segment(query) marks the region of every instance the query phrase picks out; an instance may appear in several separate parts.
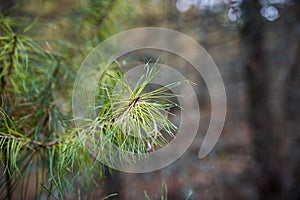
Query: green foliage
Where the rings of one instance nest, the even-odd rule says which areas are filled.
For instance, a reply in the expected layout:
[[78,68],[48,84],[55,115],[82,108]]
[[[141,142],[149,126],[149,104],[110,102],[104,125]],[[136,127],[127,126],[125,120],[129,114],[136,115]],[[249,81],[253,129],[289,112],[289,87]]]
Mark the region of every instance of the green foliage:
[[[149,82],[159,73],[159,66],[150,67],[146,64],[136,85],[132,89],[121,67],[113,67],[101,77],[96,98],[97,107],[95,108],[98,113],[97,118],[92,120],[80,119],[86,121],[82,127],[75,127],[70,110],[71,93],[77,69],[84,57],[93,47],[111,35],[121,30],[127,19],[125,14],[131,11],[125,1],[116,0],[108,1],[101,1],[89,0],[85,6],[74,5],[75,9],[55,20],[45,23],[43,17],[33,18],[29,15],[22,18],[22,24],[17,17],[0,15],[0,160],[3,167],[3,175],[0,179],[0,197],[11,199],[14,188],[22,186],[21,198],[25,198],[32,177],[36,177],[36,198],[40,198],[45,195],[60,199],[65,197],[66,192],[75,189],[74,184],[79,181],[88,187],[94,182],[96,173],[100,179],[104,178],[104,166],[97,160],[97,156],[102,156],[106,160],[112,160],[113,152],[106,148],[108,144],[113,143],[126,152],[134,152],[142,155],[166,144],[165,135],[173,136],[176,127],[168,118],[170,108],[178,106],[169,99],[178,97],[168,90],[176,86],[180,83],[171,84],[167,86],[148,91]],[[93,157],[88,148],[103,149],[101,153]]]
[[164,145],[168,142],[164,139],[163,132],[173,137],[173,132],[176,132],[176,127],[172,122],[168,120],[167,115],[171,114],[168,109],[178,106],[169,99],[177,95],[167,91],[175,87],[180,83],[175,83],[147,92],[146,90],[150,82],[159,72],[159,66],[155,64],[151,69],[149,64],[145,64],[144,68],[141,72],[139,80],[135,83],[131,80],[127,80],[123,72],[118,67],[114,70],[106,72],[103,78],[105,82],[100,82],[99,95],[97,98],[101,102],[98,102],[99,113],[98,118],[99,123],[103,124],[100,129],[104,134],[105,141],[114,142],[122,151],[134,152],[142,154],[150,150],[154,150],[155,146],[159,147]]
[[0,78],[3,80],[1,84],[3,89],[7,83],[8,85],[9,92],[13,92],[15,96],[22,97],[28,99],[32,99],[37,98],[44,89],[46,89],[47,85],[50,80],[53,73],[55,71],[56,63],[54,60],[53,56],[46,51],[32,38],[24,33],[26,31],[26,27],[22,30],[20,34],[13,31],[9,25],[7,19],[2,17],[1,20],[0,28],[2,36],[0,39],[0,49],[1,55],[0,59],[3,65],[1,71]]

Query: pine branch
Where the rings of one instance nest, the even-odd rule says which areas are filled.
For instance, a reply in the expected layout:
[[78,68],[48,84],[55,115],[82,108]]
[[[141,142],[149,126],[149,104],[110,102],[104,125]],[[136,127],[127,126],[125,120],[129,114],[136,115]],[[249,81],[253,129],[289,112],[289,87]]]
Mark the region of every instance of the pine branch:
[[[4,90],[7,82],[7,80],[11,74],[12,69],[14,66],[14,56],[16,51],[17,43],[17,35],[15,32],[13,35],[13,40],[12,49],[9,55],[9,63],[7,71],[7,74],[1,77],[1,89]],[[2,68],[0,68],[0,75],[3,71],[4,67]]]
[[[14,58],[13,58],[15,54],[17,43],[17,35],[15,32],[13,35],[13,44],[11,54],[10,52],[9,57],[10,65],[9,63],[7,74],[0,77],[1,86],[0,97],[1,98],[0,103],[1,108],[3,106],[2,97],[4,88],[5,89],[8,77],[10,76],[12,69],[14,65]],[[6,191],[7,199],[10,200],[12,199],[12,187],[10,175],[11,174],[7,173],[5,174],[6,180]],[[4,159],[4,162],[7,163],[7,166],[10,171],[11,159],[11,158],[6,155],[3,155]],[[4,69],[4,65],[1,69],[0,67],[0,73],[1,75]]]
[[[4,154],[0,158],[6,170],[7,182],[4,175],[0,182],[8,184],[1,187],[7,190],[8,197],[12,195],[15,187],[22,180],[21,175],[25,170],[23,160],[30,159],[27,154],[34,154],[34,163],[26,165],[30,169],[35,168],[38,174],[41,168],[45,173],[35,175],[37,179],[37,189],[39,185],[39,177],[43,178],[43,183],[50,196],[55,194],[62,198],[66,190],[73,185],[78,176],[89,184],[89,180],[94,179],[95,172],[99,172],[99,177],[103,179],[103,164],[96,161],[98,156],[92,157],[89,150],[89,144],[98,151],[99,155],[108,160],[115,154],[108,149],[104,149],[112,143],[117,144],[121,149],[142,154],[150,150],[149,145],[153,150],[155,145],[161,145],[160,140],[163,136],[159,131],[163,125],[170,129],[162,131],[169,133],[175,127],[166,117],[159,114],[160,111],[164,111],[170,107],[151,98],[156,98],[160,95],[167,98],[160,92],[144,95],[140,93],[146,86],[142,84],[143,89],[136,91],[128,98],[119,99],[120,106],[113,116],[111,106],[113,102],[105,101],[113,94],[111,88],[104,98],[105,105],[99,116],[94,120],[87,120],[87,124],[83,127],[76,128],[65,120],[68,113],[63,114],[54,100],[68,101],[69,96],[65,95],[66,91],[72,89],[76,68],[81,62],[81,56],[89,51],[93,46],[113,33],[118,32],[126,25],[118,20],[128,21],[128,8],[125,2],[115,0],[107,1],[96,1],[90,0],[92,7],[84,8],[85,13],[80,12],[65,20],[70,20],[74,16],[75,24],[70,21],[63,24],[67,31],[58,28],[58,42],[52,46],[48,52],[44,47],[45,40],[36,39],[50,34],[30,31],[33,26],[31,22],[24,27],[20,22],[16,23],[9,17],[0,17],[0,52],[0,70],[1,98],[10,103],[1,103],[1,107],[8,105],[13,108],[0,110],[0,153]],[[140,137],[136,139],[123,130],[123,126],[129,130],[133,126],[137,134],[136,126],[131,125],[136,122],[149,134],[149,139]],[[79,34],[75,31],[74,37],[69,37],[73,29],[65,27],[80,27],[80,31],[88,34]],[[64,92],[62,100],[54,96],[57,88]],[[18,35],[11,28],[12,23]],[[108,77],[113,84],[117,82]],[[120,111],[127,110],[125,114]],[[93,38],[93,44],[89,38]],[[2,92],[4,88],[7,93]],[[96,28],[91,31],[92,27]],[[25,191],[29,188],[25,187]]]
[[[17,137],[13,135],[0,135],[0,138],[5,139],[20,141],[26,143],[24,144],[30,148],[32,148],[31,145],[39,147],[45,149],[51,147],[53,147],[60,144],[64,142],[63,140],[59,139],[55,139],[49,142],[44,143],[40,141],[36,140],[31,140],[28,138],[21,137]],[[79,135],[76,132],[74,135],[69,138],[73,138]]]

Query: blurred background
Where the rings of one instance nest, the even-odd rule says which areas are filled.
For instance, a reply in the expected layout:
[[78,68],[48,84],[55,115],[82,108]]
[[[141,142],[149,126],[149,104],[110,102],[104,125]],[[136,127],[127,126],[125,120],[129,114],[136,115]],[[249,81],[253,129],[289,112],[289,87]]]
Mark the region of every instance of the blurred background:
[[[105,1],[105,7],[97,1],[73,0],[1,0],[0,5],[2,12],[9,12],[19,23],[37,19],[35,33],[49,39],[49,44],[44,47],[63,53],[74,54],[72,60],[64,62],[76,72],[88,52],[99,43],[113,34],[132,28],[150,26],[170,28],[184,33],[200,43],[208,52],[217,65],[224,81],[228,101],[226,122],[221,137],[211,153],[204,159],[198,159],[198,153],[210,119],[210,99],[205,83],[189,64],[175,56],[164,56],[169,66],[176,65],[179,70],[183,71],[190,80],[196,83],[194,89],[197,95],[201,112],[201,118],[199,132],[194,142],[185,154],[170,166],[154,172],[142,174],[132,174],[114,171],[103,180],[97,180],[98,186],[80,193],[84,200],[94,194],[93,199],[100,199],[104,194],[119,193],[111,199],[145,199],[144,190],[151,199],[160,198],[166,191],[164,183],[167,187],[168,199],[225,199],[251,200],[256,199],[300,199],[300,66],[300,1],[292,0],[146,0]],[[61,81],[70,89],[55,88],[56,100],[60,105],[60,111],[70,112],[70,93],[73,84],[62,77]],[[93,27],[76,29],[76,24],[80,23],[83,11],[91,5],[97,9],[89,18],[98,20]],[[143,63],[166,52],[148,51],[139,54],[132,63]],[[52,39],[60,37],[66,43],[52,43]],[[69,193],[66,199],[77,199],[78,194]],[[70,53],[70,45],[75,46],[79,51]],[[98,13],[107,13],[99,18]],[[34,195],[28,192],[28,199]],[[200,114],[191,113],[191,116]]]

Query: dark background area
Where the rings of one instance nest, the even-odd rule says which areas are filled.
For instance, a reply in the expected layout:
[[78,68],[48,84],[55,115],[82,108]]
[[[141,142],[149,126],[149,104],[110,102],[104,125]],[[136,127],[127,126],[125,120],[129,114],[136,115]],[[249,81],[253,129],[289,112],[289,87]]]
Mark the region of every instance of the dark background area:
[[[274,200],[285,199],[300,199],[300,63],[300,1],[284,0],[229,0],[225,1],[211,0],[167,0],[161,1],[155,0],[126,1],[135,13],[126,13],[131,16],[131,21],[124,25],[123,30],[137,27],[152,26],[165,27],[179,31],[191,37],[200,43],[211,56],[219,68],[225,84],[228,104],[226,121],[221,137],[211,153],[204,159],[198,159],[198,153],[210,119],[210,101],[206,86],[199,77],[193,77],[193,69],[184,62],[171,56],[167,58],[168,66],[176,65],[186,69],[186,75],[191,77],[198,84],[194,88],[198,96],[201,113],[200,129],[197,138],[185,154],[173,164],[161,170],[143,174],[131,174],[113,171],[112,175],[107,174],[107,178],[99,182],[99,187],[94,187],[95,199],[99,199],[102,194],[118,193],[117,199],[145,199],[144,190],[152,197],[159,197],[163,191],[162,182],[166,183],[168,190],[168,199],[184,199],[192,191],[191,199],[250,199]],[[72,9],[74,2],[66,0],[64,1],[45,1],[43,8],[39,13],[44,23],[60,23],[59,18]],[[24,17],[38,14],[34,6],[37,1],[28,1],[26,6],[18,11],[15,15]],[[1,10],[6,10],[15,5],[18,1],[1,1]],[[76,195],[70,194],[69,199],[76,199]],[[47,32],[48,37],[54,36]],[[145,54],[140,59],[149,56]]]

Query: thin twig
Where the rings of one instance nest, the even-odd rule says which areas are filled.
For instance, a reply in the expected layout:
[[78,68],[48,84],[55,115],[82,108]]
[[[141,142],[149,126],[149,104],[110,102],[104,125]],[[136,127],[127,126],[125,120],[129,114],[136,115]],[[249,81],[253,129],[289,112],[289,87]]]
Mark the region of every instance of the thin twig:
[[132,107],[130,106],[134,107],[135,105],[141,98],[140,96],[139,96],[135,98],[129,103],[128,107]]
[[31,140],[31,141],[27,139],[21,137],[11,136],[13,135],[8,136],[4,135],[0,135],[0,138],[7,139],[17,140],[20,141],[24,142],[26,146],[30,145],[34,145],[42,148],[52,147],[60,143],[62,143],[62,141],[60,140],[53,140],[49,142],[45,143],[43,143],[39,141],[35,140]]

